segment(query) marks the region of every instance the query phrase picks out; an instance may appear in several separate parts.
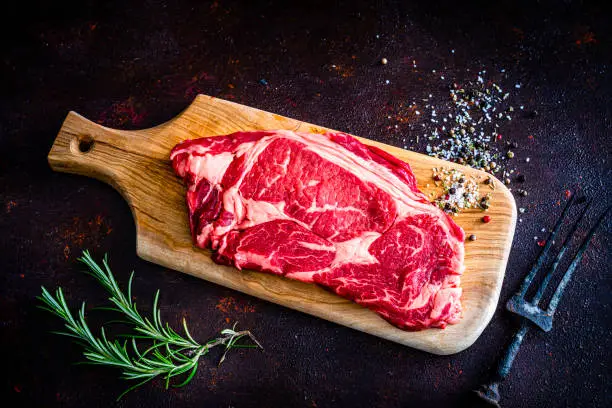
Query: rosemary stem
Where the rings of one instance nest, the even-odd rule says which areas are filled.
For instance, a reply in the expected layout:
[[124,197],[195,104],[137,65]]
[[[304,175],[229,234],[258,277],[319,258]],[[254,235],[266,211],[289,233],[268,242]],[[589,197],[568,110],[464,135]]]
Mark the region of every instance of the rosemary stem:
[[[61,288],[56,289],[55,296],[43,287],[42,295],[37,298],[44,304],[41,308],[50,312],[63,320],[67,331],[58,334],[76,338],[85,346],[83,354],[88,363],[120,368],[124,379],[140,381],[119,396],[119,399],[128,392],[159,376],[164,377],[167,389],[172,379],[179,376],[187,376],[182,382],[172,386],[181,387],[189,383],[195,377],[200,357],[207,354],[214,347],[224,344],[225,350],[218,364],[223,362],[229,349],[244,347],[235,343],[247,335],[257,348],[263,348],[249,330],[235,331],[235,326],[221,331],[220,336],[203,344],[196,341],[191,335],[183,318],[183,336],[162,321],[160,309],[158,305],[160,291],[155,294],[151,318],[141,315],[132,299],[132,291],[133,271],[130,277],[126,295],[119,286],[110,269],[106,255],[103,261],[103,268],[93,260],[88,251],[84,251],[80,261],[87,265],[89,274],[95,278],[106,290],[110,296],[108,300],[113,305],[111,309],[124,315],[135,333],[126,336],[131,342],[125,341],[121,343],[117,340],[112,341],[108,339],[102,326],[99,336],[95,336],[86,322],[84,302],[75,317],[68,306]],[[148,346],[143,353],[142,341],[148,342]],[[128,343],[131,347],[128,351]]]

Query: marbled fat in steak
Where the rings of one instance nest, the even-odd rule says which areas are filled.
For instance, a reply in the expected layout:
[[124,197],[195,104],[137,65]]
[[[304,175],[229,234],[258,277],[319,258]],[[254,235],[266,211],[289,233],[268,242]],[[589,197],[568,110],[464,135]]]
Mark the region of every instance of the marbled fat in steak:
[[408,164],[375,147],[365,145],[349,135],[341,133],[315,134],[286,131],[256,131],[184,141],[172,149],[171,158],[175,172],[186,181],[191,233],[197,247],[212,249],[214,262],[263,271],[306,282],[314,282],[375,311],[397,327],[414,330],[430,327],[444,327],[461,319],[460,276],[463,271],[464,232],[449,216],[428,201],[425,195],[417,189],[415,178]]

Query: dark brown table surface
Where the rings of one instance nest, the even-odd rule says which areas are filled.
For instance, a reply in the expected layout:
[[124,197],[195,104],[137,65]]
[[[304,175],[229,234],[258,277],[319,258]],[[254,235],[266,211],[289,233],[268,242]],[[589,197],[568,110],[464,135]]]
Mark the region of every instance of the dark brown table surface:
[[[98,1],[86,0],[77,2],[15,2],[3,6],[0,111],[0,333],[2,352],[2,401],[15,401],[7,406],[109,407],[126,385],[112,369],[73,364],[80,360],[80,349],[65,338],[48,333],[61,323],[35,307],[40,288],[62,286],[74,308],[85,298],[92,306],[105,300],[100,288],[81,272],[75,260],[86,247],[99,257],[108,251],[116,275],[124,283],[132,269],[136,269],[135,292],[142,311],[147,311],[155,288],[162,288],[162,315],[173,324],[186,315],[196,338],[207,339],[235,320],[253,331],[265,346],[265,351],[237,351],[218,369],[216,352],[204,360],[192,385],[166,392],[160,383],[150,384],[124,398],[117,406],[132,407],[198,406],[205,407],[346,407],[469,406],[468,392],[486,379],[517,324],[502,307],[540,250],[537,241],[546,238],[541,229],[552,225],[568,190],[595,198],[599,211],[610,201],[611,74],[610,21],[604,7],[581,1],[505,1],[471,5],[459,1],[363,2],[248,2]],[[517,229],[498,310],[482,336],[467,350],[454,356],[433,356],[241,294],[137,259],[135,252],[135,230],[130,210],[118,192],[93,179],[51,172],[45,158],[66,113],[71,109],[107,126],[128,129],[148,128],[174,117],[200,92],[288,116],[423,152],[427,141],[412,142],[422,118],[407,123],[387,118],[388,112],[411,100],[432,97],[439,105],[448,101],[448,85],[484,69],[524,107],[504,129],[504,138],[518,142],[514,162],[530,195],[516,198],[518,207],[527,208]],[[609,221],[594,241],[558,310],[553,333],[530,332],[508,379],[501,388],[505,407],[611,406],[611,229]],[[385,67],[378,63],[384,57],[390,61]]]

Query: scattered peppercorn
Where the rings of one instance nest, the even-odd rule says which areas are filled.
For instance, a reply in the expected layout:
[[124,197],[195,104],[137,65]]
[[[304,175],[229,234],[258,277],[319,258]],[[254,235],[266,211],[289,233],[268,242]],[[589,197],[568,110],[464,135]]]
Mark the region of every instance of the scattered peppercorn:
[[511,181],[509,178],[506,178],[504,181],[505,184],[508,185],[512,182]]
[[525,190],[522,190],[521,193],[522,196],[527,196],[528,194],[529,193]]
[[475,208],[483,208],[479,204],[481,199],[490,196],[481,197],[476,176],[468,176],[457,170],[443,167],[441,168],[433,168],[433,178],[437,181],[436,186],[444,188],[441,194],[434,200],[436,205],[441,209],[450,214],[456,215],[464,209]]
[[382,58],[381,60],[381,64],[384,65],[385,65],[389,62],[388,61],[386,58]]
[[475,234],[471,234],[469,237],[470,242],[471,241],[475,241],[477,238]]
[[[411,130],[415,130],[413,126],[423,127],[423,136],[431,142],[426,145],[425,151],[431,156],[462,164],[494,174],[508,169],[509,163],[504,160],[500,160],[513,145],[506,143],[500,132],[502,123],[512,120],[511,113],[516,110],[508,104],[510,93],[504,91],[501,87],[485,77],[486,69],[478,72],[475,80],[468,80],[463,84],[451,83],[449,91],[450,103],[442,106],[434,106],[432,94],[423,99],[422,107],[414,100],[406,107],[417,115],[427,114],[428,122],[409,125]],[[416,142],[418,145],[419,139],[417,134]],[[497,165],[490,165],[495,160]],[[403,147],[408,148],[407,144]]]
[[487,215],[486,215],[482,217],[482,222],[485,223],[489,223],[491,221],[491,217]]
[[521,175],[518,175],[516,180],[519,182],[525,182],[525,178],[526,179],[524,175],[523,174],[519,174]]

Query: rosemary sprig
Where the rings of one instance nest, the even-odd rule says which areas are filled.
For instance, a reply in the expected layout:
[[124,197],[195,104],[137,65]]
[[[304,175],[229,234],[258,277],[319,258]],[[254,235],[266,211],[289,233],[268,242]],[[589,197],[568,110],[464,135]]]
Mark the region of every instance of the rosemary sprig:
[[[164,377],[166,389],[175,377],[185,375],[186,379],[172,387],[182,387],[189,383],[196,374],[200,357],[205,355],[214,347],[222,345],[226,347],[219,363],[225,360],[227,352],[233,348],[256,347],[263,348],[249,331],[235,331],[236,324],[230,329],[225,329],[220,332],[220,336],[203,344],[198,343],[190,334],[184,318],[183,323],[184,337],[172,329],[168,323],[163,324],[158,304],[160,291],[156,292],[153,304],[152,318],[144,317],[138,312],[136,303],[132,301],[132,294],[131,290],[134,272],[131,273],[128,285],[127,295],[121,290],[110,269],[107,256],[103,260],[103,268],[94,261],[88,251],[83,251],[83,257],[78,259],[89,267],[87,273],[94,277],[109,293],[109,300],[113,306],[107,309],[121,313],[137,334],[127,335],[124,341],[108,340],[105,330],[101,328],[99,338],[93,334],[85,319],[85,302],[83,302],[75,319],[67,304],[61,288],[56,289],[55,296],[42,286],[42,295],[38,298],[45,305],[40,307],[50,312],[64,320],[66,332],[55,332],[59,334],[75,338],[84,346],[84,356],[89,363],[120,368],[124,379],[140,381],[120,395],[118,400],[128,392],[159,376]],[[242,345],[237,342],[244,337],[250,338],[254,345]],[[147,342],[148,346],[143,353],[139,342]]]

